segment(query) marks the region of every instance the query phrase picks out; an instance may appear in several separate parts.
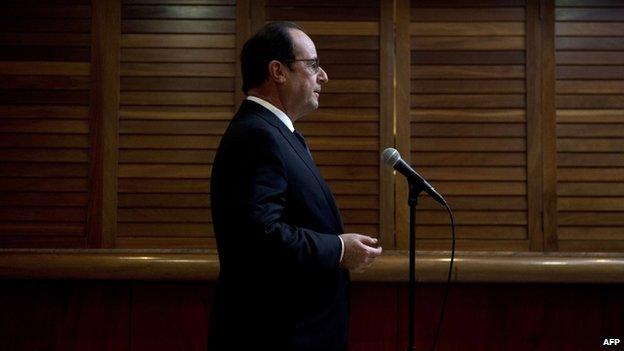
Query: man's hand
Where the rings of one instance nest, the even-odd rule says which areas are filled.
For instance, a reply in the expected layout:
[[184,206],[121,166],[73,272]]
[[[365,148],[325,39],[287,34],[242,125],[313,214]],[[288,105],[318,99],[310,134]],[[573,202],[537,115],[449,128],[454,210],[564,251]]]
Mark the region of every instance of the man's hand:
[[340,264],[342,267],[354,272],[361,272],[371,265],[377,256],[381,255],[382,251],[382,247],[377,247],[378,240],[368,236],[352,233],[340,235],[344,243],[344,255]]

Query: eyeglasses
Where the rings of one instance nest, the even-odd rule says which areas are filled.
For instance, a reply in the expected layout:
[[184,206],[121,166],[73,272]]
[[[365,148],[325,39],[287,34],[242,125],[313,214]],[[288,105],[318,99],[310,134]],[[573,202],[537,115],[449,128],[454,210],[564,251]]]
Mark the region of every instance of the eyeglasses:
[[311,69],[314,74],[318,73],[320,69],[320,65],[318,57],[314,59],[297,59],[285,60],[284,63],[301,61],[307,63],[307,67]]

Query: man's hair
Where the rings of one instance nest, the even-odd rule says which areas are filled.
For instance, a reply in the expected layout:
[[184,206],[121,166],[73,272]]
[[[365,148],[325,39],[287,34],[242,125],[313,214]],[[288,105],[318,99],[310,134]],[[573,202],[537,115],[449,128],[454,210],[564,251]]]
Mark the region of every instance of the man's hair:
[[291,35],[287,32],[291,29],[303,30],[300,26],[292,22],[282,21],[278,21],[269,23],[262,27],[256,34],[246,41],[242,49],[240,57],[243,84],[242,85],[242,90],[246,95],[250,89],[259,86],[269,77],[268,66],[269,62],[275,60],[286,63],[289,69],[291,68],[290,63],[285,61],[295,59],[294,44]]

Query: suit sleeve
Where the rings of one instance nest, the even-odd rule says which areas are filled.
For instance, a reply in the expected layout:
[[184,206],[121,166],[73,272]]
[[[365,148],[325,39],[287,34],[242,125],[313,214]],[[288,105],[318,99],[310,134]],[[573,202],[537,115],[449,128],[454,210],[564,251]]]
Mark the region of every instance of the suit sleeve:
[[260,241],[262,246],[268,250],[268,255],[276,255],[280,262],[293,265],[297,268],[304,269],[334,269],[338,267],[341,255],[342,245],[340,238],[335,234],[329,234],[319,233],[306,228],[296,227],[285,222],[287,211],[287,194],[289,190],[287,174],[281,152],[274,135],[264,130],[256,130],[247,139],[245,157],[247,176],[244,177],[244,192],[243,218],[247,223],[246,227],[252,228],[255,239]]

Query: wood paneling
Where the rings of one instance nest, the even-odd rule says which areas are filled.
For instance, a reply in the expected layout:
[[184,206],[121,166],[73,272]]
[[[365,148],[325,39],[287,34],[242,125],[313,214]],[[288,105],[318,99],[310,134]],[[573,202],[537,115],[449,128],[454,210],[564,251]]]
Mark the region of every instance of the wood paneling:
[[[450,199],[452,207],[463,213],[458,230],[464,249],[525,250],[590,249],[621,250],[618,221],[600,221],[607,212],[617,217],[621,210],[624,138],[624,27],[622,2],[574,0],[440,1],[413,0],[382,1],[216,0],[128,0],[116,2],[52,1],[6,2],[0,15],[0,221],[3,246],[214,247],[208,197],[211,163],[222,133],[242,98],[238,53],[248,36],[268,20],[296,20],[312,37],[329,78],[320,100],[322,106],[297,124],[306,135],[316,160],[345,214],[347,230],[382,236],[386,248],[407,248],[406,184],[379,163],[379,151],[394,146]],[[419,228],[423,249],[447,248],[438,207],[423,195]],[[97,217],[108,203],[109,230]],[[488,226],[481,215],[492,213],[502,214]],[[510,212],[526,214],[521,222]],[[48,214],[70,214],[61,220]]]
[[619,187],[623,180],[624,164],[621,156],[624,122],[621,113],[623,95],[622,76],[622,63],[624,32],[624,4],[615,2],[608,6],[587,1],[577,1],[573,4],[557,3],[556,11],[556,90],[557,136],[558,224],[557,237],[559,246],[571,250],[593,250],[608,251],[621,249],[617,243],[624,239],[624,223],[621,218],[624,211],[619,205],[624,199]]
[[[530,13],[523,2],[484,2],[476,3],[411,1],[411,21],[409,26],[411,57],[411,97],[409,126],[399,124],[397,128],[410,128],[411,162],[442,194],[449,197],[449,204],[455,210],[459,247],[463,249],[507,249],[511,243],[527,242],[519,250],[528,249],[528,172],[527,119],[535,114],[527,105],[528,43],[536,44],[528,40],[529,19],[534,20],[536,13]],[[445,210],[428,200],[417,212],[417,236],[422,249],[448,249],[451,230],[445,228],[449,220]],[[478,244],[479,240],[488,240],[488,245]],[[408,239],[400,239],[401,245],[406,245]],[[538,147],[531,152],[538,154],[542,151]]]
[[[205,350],[210,313],[215,285],[210,282],[148,282],[48,281],[6,280],[0,287],[0,347],[5,350],[21,350],[26,351],[47,349],[98,350]],[[438,344],[440,350],[456,349],[469,350],[550,350],[557,349],[579,351],[594,349],[608,335],[618,336],[624,326],[622,315],[622,286],[599,284],[460,284],[451,290]],[[354,283],[352,289],[349,336],[349,350],[405,350],[407,341],[407,288],[405,284]],[[416,293],[416,346],[420,349],[430,349],[437,324],[444,288],[441,284],[420,284]]]
[[91,79],[91,5],[87,2],[68,4],[34,2],[27,4],[9,2],[2,5],[0,31],[0,185],[0,247],[85,247],[87,234],[86,223],[88,216],[89,159],[90,147],[88,141],[91,128],[89,121]]
[[[224,4],[211,2],[182,4],[175,1],[146,2],[123,1],[121,12],[121,70],[119,172],[119,195],[117,247],[205,247],[214,246],[208,190],[212,160],[219,141],[235,109],[236,15],[236,4],[232,2]],[[189,242],[188,237],[197,238]]]

